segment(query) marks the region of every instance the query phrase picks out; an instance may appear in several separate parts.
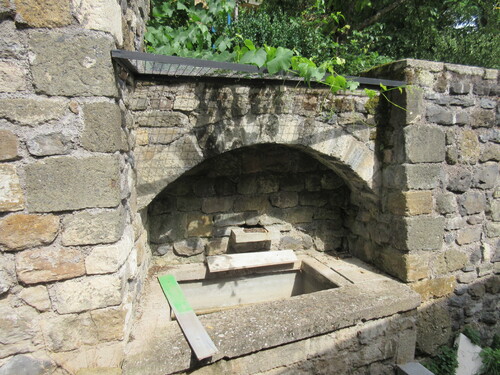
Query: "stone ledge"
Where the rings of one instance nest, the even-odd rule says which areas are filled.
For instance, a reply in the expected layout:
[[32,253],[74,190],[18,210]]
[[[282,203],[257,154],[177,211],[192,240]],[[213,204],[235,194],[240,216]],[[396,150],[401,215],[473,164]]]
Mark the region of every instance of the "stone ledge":
[[[331,332],[354,325],[363,320],[370,320],[393,315],[401,312],[413,310],[420,305],[420,297],[406,286],[379,274],[369,282],[293,297],[289,299],[252,305],[202,316],[200,320],[212,338],[219,351],[209,362],[214,362],[222,358],[234,358],[264,349],[275,347]],[[147,342],[137,340],[129,346],[123,369],[124,373],[131,375],[147,373],[152,375],[170,373],[185,370],[192,366],[192,353],[177,323],[174,321],[161,323],[161,327],[147,334]],[[157,350],[169,347],[169,350]]]

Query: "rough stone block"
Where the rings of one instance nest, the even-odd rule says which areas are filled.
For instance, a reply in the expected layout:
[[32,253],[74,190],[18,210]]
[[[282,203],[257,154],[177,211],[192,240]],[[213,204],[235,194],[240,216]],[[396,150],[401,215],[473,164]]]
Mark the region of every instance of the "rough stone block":
[[491,238],[500,237],[500,223],[498,222],[490,222],[486,224],[486,233],[489,238]]
[[111,33],[115,38],[119,45],[123,43],[122,20],[122,14],[120,4],[113,0],[73,0],[72,3],[75,10],[77,20],[82,24],[85,29],[102,31]]
[[59,217],[52,215],[44,215],[46,216],[27,214],[14,214],[0,219],[0,244],[8,251],[14,251],[37,246],[50,244],[56,238],[59,227]]
[[39,156],[61,155],[68,154],[71,149],[71,142],[68,137],[61,133],[53,133],[49,134],[39,135],[29,139],[27,143],[28,150],[32,155]]
[[472,180],[472,186],[477,188],[484,189],[492,189],[498,181],[499,173],[499,167],[498,163],[488,163],[479,167],[475,169],[474,174]]
[[206,237],[210,236],[212,231],[213,225],[213,221],[211,216],[195,213],[191,213],[193,214],[188,214],[187,221],[187,235],[191,237],[191,236],[202,237]]
[[20,354],[12,357],[2,366],[0,368],[0,375],[25,374],[32,375],[38,375],[50,373],[55,373],[52,371],[56,371],[56,367],[54,363],[48,359],[36,358],[29,355]]
[[450,93],[455,95],[468,94],[471,90],[472,86],[469,82],[462,80],[458,81],[451,82],[450,87]]
[[[300,191],[304,189],[304,180],[302,176],[301,175],[289,174],[288,174],[281,178],[280,179],[280,184],[281,190],[286,191]],[[325,184],[326,186],[327,182],[325,179]],[[324,189],[323,185],[323,181],[322,186]]]
[[[51,356],[56,363],[60,366],[64,366],[64,368],[68,373],[80,375],[80,371],[87,368],[89,365],[89,358],[92,358],[92,368],[90,374],[95,375],[121,375],[121,371],[120,369],[123,358],[123,343],[119,341],[117,342],[111,342],[94,345],[84,345],[75,350],[58,352],[51,353]],[[117,371],[100,374],[100,370],[106,371],[110,368],[118,369],[118,373]],[[89,373],[83,372],[83,375],[89,375]]]
[[445,143],[445,133],[437,127],[424,126],[418,125],[414,125],[405,128],[405,145],[407,161],[412,163],[429,162],[441,162],[445,160],[445,154],[446,150]]
[[192,111],[197,108],[200,102],[198,98],[196,96],[194,92],[185,92],[187,93],[182,93],[177,95],[174,102],[173,108],[174,110],[187,111]]
[[176,241],[182,239],[186,236],[187,220],[187,214],[179,214],[177,215],[169,214],[166,215],[162,215],[156,218],[150,224],[150,241],[157,244]]
[[112,39],[81,34],[71,34],[52,31],[32,33],[30,40],[30,49],[34,55],[32,66],[33,81],[37,92],[53,95],[72,96],[117,96],[117,91],[113,69],[109,52],[114,48]]
[[495,126],[496,120],[495,112],[491,110],[483,109],[478,109],[474,111],[473,110],[471,117],[471,124],[473,128],[477,128],[482,127],[491,128]]
[[235,201],[234,207],[235,211],[263,211],[269,206],[268,197],[265,195],[255,195],[253,196],[245,196]]
[[15,134],[8,130],[0,130],[0,161],[14,160],[18,158],[18,139]]
[[427,119],[431,122],[442,125],[451,125],[454,123],[454,119],[453,112],[449,109],[438,106],[429,106],[427,109]]
[[256,176],[257,175],[245,175],[240,178],[240,179],[237,186],[237,192],[240,194],[246,194],[244,195],[252,194],[256,194],[258,190],[258,180]]
[[25,288],[19,293],[19,297],[25,302],[29,305],[35,308],[41,312],[48,311],[51,306],[49,295],[46,287],[42,285],[38,285],[33,287]]
[[457,211],[458,207],[455,196],[455,194],[451,193],[443,193],[441,194],[436,194],[435,198],[437,211],[441,214],[445,215],[447,214],[454,213]]
[[463,268],[467,264],[468,260],[468,255],[465,253],[458,250],[453,249],[449,249],[444,252],[438,255],[433,262],[432,262],[437,273],[441,275],[456,271]]
[[125,134],[122,128],[122,117],[120,109],[116,104],[106,102],[94,103],[85,104],[83,108],[84,124],[84,128],[81,137],[82,146],[89,151],[104,152],[111,152],[128,150]]
[[85,267],[88,274],[101,274],[117,272],[127,259],[133,246],[132,233],[127,233],[122,240],[115,244],[104,246],[95,246],[85,260]]
[[151,127],[184,128],[188,127],[189,123],[189,119],[188,116],[180,112],[151,110],[149,111],[140,112],[135,114],[136,124],[139,126]]
[[416,251],[423,250],[438,250],[442,247],[444,234],[444,217],[439,217],[418,216],[416,217],[406,217],[396,224],[394,235],[392,239],[395,247],[402,250]]
[[21,281],[28,284],[41,283],[67,279],[85,275],[85,269],[82,252],[77,249],[65,249],[43,248],[40,249],[28,250],[18,253],[16,257],[16,269],[18,277]]
[[81,211],[65,217],[62,222],[63,227],[62,236],[62,242],[64,246],[79,245],[84,245],[106,243],[113,243],[119,240],[123,234],[124,224],[124,210],[120,208],[112,211]]
[[25,201],[15,166],[6,164],[0,164],[0,212],[13,211],[17,211],[22,210],[25,206]]
[[122,300],[121,279],[116,275],[105,275],[75,279],[54,284],[51,288],[51,290],[55,298],[53,305],[57,312],[64,314],[74,313],[119,305]]
[[205,242],[199,238],[188,238],[188,239],[180,241],[174,243],[173,247],[176,254],[184,256],[191,256],[203,253],[205,248]]
[[205,248],[205,251],[206,255],[210,256],[214,255],[218,255],[226,253],[228,248],[229,238],[227,237],[220,237],[222,238],[217,238],[210,240],[207,244]]
[[447,169],[448,180],[447,187],[449,191],[461,193],[469,190],[471,186],[472,180],[472,176],[470,171],[464,168],[458,167]]
[[414,254],[416,253],[404,254],[398,250],[386,246],[380,253],[380,259],[376,260],[379,266],[392,275],[405,282],[416,281],[425,278],[429,276],[429,252],[422,253]]
[[491,208],[490,208],[492,220],[498,222],[500,221],[500,200],[493,200],[491,203]]
[[431,213],[433,208],[432,191],[409,191],[411,192],[393,193],[388,195],[388,209],[393,213],[397,215],[407,215],[411,216]]
[[500,144],[490,143],[485,144],[487,145],[483,145],[480,158],[480,161],[484,162],[491,161],[500,161]]
[[328,202],[328,195],[323,194],[319,192],[302,192],[299,196],[299,201],[300,205],[305,206],[309,206],[320,207],[325,206]]
[[435,164],[419,164],[417,165],[407,165],[404,167],[405,183],[405,187],[409,189],[422,190],[432,189],[437,186],[441,176],[442,170],[441,165]]
[[202,199],[192,196],[188,196],[186,197],[177,197],[176,202],[176,204],[177,210],[182,211],[194,211],[201,210],[202,203]]
[[458,231],[458,234],[456,240],[459,245],[463,245],[479,241],[481,239],[482,229],[480,226],[478,227],[473,227],[463,228]]
[[112,308],[95,310],[90,313],[97,330],[97,334],[100,341],[122,340],[124,336],[126,310],[120,307],[114,307]]
[[[9,59],[9,58],[20,59],[26,55],[26,47],[25,49],[26,36],[24,33],[20,33],[17,29],[14,22],[6,20],[0,23],[0,35],[2,35],[0,42],[0,58],[4,58]],[[9,0],[2,0],[0,3],[0,17],[1,19],[2,7],[2,1],[7,3],[7,7],[10,8]]]
[[263,175],[265,176],[260,176],[258,179],[258,184],[257,191],[258,193],[267,194],[277,192],[279,189],[279,181],[277,177],[275,176],[267,175]]
[[233,206],[234,197],[208,197],[203,199],[202,206],[202,212],[209,214],[209,213],[222,212],[226,212],[231,210]]
[[6,98],[4,99],[0,99],[0,118],[4,118],[15,123],[20,125],[33,126],[39,125],[51,121],[60,119],[64,114],[66,110],[66,106],[63,101],[55,99],[38,99],[12,98]]
[[26,24],[31,27],[39,27],[54,28],[69,25],[72,20],[70,6],[69,2],[65,0],[15,0],[17,14],[22,17],[17,19],[21,23]]
[[195,183],[193,187],[192,186],[195,195],[199,197],[203,197],[214,196],[215,194],[215,190],[214,181],[210,179],[202,179],[200,182],[200,180]]
[[95,207],[117,207],[120,201],[119,172],[118,158],[114,156],[93,156],[87,158],[77,159],[69,157],[56,157],[30,164],[26,168],[26,186],[28,206],[32,212],[50,212]]
[[481,152],[479,140],[477,134],[472,130],[462,130],[459,134],[457,138],[458,147],[459,153],[459,160],[464,163],[471,164],[476,164],[479,159]]
[[298,202],[298,193],[294,192],[281,191],[270,196],[270,200],[271,204],[275,207],[282,208],[286,208],[293,207],[297,206]]
[[0,61],[0,92],[15,93],[13,92],[23,91],[27,89],[27,78],[26,71],[16,63],[8,61]]
[[8,292],[12,286],[14,286],[17,282],[16,274],[15,269],[15,258],[13,255],[0,253],[0,296],[1,296]]
[[460,214],[463,216],[475,214],[483,212],[486,208],[486,199],[484,193],[475,191],[470,191],[463,194],[457,198],[459,209]]
[[35,337],[37,328],[35,327],[39,315],[33,308],[21,305],[13,309],[9,303],[9,299],[2,299],[2,303],[0,303],[0,342],[3,344],[0,347],[0,357],[3,358],[24,351],[34,351],[34,346],[31,340]]
[[432,298],[438,298],[450,295],[453,291],[456,285],[456,280],[455,276],[448,276],[434,279],[430,279],[414,282],[416,283],[411,284],[411,288],[421,295],[421,296],[424,301],[428,300]]
[[219,214],[214,216],[214,225],[219,227],[234,226],[244,225],[247,217],[247,213],[242,213],[237,212],[233,213]]
[[75,314],[63,315],[51,314],[43,319],[41,325],[46,344],[50,350],[57,352],[73,350],[78,348],[83,345],[91,345],[97,343],[97,335],[96,326],[90,315],[91,314]]
[[285,209],[285,217],[287,221],[293,224],[298,223],[307,223],[312,222],[314,213],[314,209],[310,207],[296,207],[290,208]]

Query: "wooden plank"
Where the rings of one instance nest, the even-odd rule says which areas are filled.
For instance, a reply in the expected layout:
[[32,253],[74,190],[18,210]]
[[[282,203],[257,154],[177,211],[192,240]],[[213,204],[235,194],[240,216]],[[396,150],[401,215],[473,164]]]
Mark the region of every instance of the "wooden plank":
[[207,256],[207,262],[210,272],[218,272],[232,270],[260,267],[289,263],[293,263],[298,260],[293,250],[283,250],[281,251],[274,251],[258,252],[235,254],[231,254],[212,256]]
[[173,311],[182,330],[196,357],[200,360],[213,356],[218,350],[186,299],[182,290],[173,275],[164,275],[158,277],[159,283]]

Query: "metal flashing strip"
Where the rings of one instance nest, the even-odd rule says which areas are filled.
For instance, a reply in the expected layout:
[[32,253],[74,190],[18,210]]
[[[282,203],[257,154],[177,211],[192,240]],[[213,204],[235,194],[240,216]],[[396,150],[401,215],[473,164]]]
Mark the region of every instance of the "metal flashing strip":
[[[304,82],[304,78],[291,74],[280,74],[272,75],[268,73],[266,69],[251,65],[198,59],[173,56],[160,55],[140,52],[119,50],[112,50],[111,55],[114,60],[137,78],[150,77],[168,77],[221,78],[237,80],[247,79],[251,80],[280,81],[287,81]],[[363,86],[368,87],[379,87],[383,85],[387,87],[398,87],[403,86],[407,83],[403,81],[362,77],[345,76],[348,80],[358,82]],[[315,84],[314,80],[311,84]]]

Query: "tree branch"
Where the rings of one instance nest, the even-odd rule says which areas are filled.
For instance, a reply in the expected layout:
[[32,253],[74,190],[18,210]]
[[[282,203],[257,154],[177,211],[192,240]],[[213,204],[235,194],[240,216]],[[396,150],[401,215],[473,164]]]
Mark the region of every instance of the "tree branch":
[[370,26],[375,23],[381,18],[388,13],[392,11],[402,4],[408,0],[397,0],[392,3],[379,11],[374,15],[355,27],[356,30],[362,30],[369,26]]

